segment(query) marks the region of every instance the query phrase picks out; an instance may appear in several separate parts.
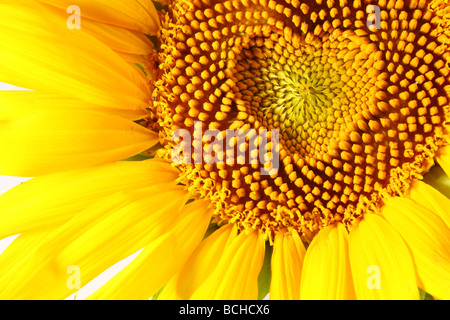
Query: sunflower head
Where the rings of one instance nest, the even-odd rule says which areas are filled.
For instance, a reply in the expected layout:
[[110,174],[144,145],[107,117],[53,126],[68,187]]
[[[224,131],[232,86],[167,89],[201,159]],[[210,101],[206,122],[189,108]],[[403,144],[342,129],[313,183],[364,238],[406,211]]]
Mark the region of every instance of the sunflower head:
[[[370,1],[223,1],[180,1],[170,2],[167,12],[162,12],[161,49],[155,108],[166,148],[170,151],[176,144],[171,138],[176,130],[183,129],[194,135],[196,126],[203,133],[213,130],[220,133],[215,142],[223,145],[222,150],[213,150],[211,137],[184,142],[185,147],[189,146],[193,158],[179,166],[192,193],[199,197],[212,199],[218,222],[235,222],[242,228],[261,229],[269,240],[279,231],[285,229],[298,231],[307,242],[321,229],[336,222],[343,222],[349,229],[359,217],[379,209],[386,198],[405,194],[411,182],[428,170],[437,148],[445,144],[447,135],[449,54],[448,49],[448,7],[441,1],[379,1],[376,5]],[[279,135],[267,134],[268,160],[279,160],[279,168],[268,175],[261,174],[262,163],[252,163],[248,154],[244,165],[228,162],[227,154],[236,154],[240,150],[251,151],[252,147],[263,148],[262,142],[247,136],[244,142],[226,138],[230,130],[257,130],[276,131]],[[214,164],[204,160],[194,162],[199,150],[216,156]]]

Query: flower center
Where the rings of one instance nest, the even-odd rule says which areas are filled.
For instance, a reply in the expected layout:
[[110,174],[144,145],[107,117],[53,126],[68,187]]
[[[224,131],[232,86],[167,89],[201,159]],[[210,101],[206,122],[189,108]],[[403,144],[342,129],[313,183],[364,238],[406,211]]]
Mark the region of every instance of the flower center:
[[[428,169],[437,148],[445,144],[448,108],[448,21],[443,17],[450,12],[441,1],[434,1],[429,5],[424,1],[379,1],[379,29],[368,26],[367,5],[359,1],[225,1],[218,3],[211,1],[178,1],[171,3],[163,21],[160,60],[161,77],[157,82],[155,110],[169,151],[177,144],[171,138],[176,130],[183,129],[194,135],[196,123],[201,123],[202,131],[213,130],[223,133],[216,141],[232,148],[233,154],[240,150],[250,151],[255,141],[260,152],[263,140],[246,138],[242,146],[235,140],[226,140],[227,130],[278,130],[279,140],[272,134],[266,138],[268,146],[277,146],[265,156],[273,161],[279,155],[279,168],[268,175],[262,174],[263,163],[252,163],[249,155],[243,163],[226,162],[230,150],[215,150],[216,163],[190,161],[179,165],[189,189],[196,196],[212,199],[218,221],[236,223],[243,228],[260,228],[270,240],[280,229],[295,229],[308,241],[322,228],[339,221],[350,227],[361,216],[380,207],[385,197],[403,194],[412,181],[420,177]],[[211,150],[211,138],[197,139],[188,142],[193,161],[197,149]]]
[[[350,60],[361,51],[361,43],[352,50],[347,48],[350,42],[359,41],[363,42],[360,37],[354,36],[349,39],[350,32],[338,35],[335,31],[332,36],[325,36],[321,40],[315,39],[314,46],[305,42],[296,49],[282,37],[276,34],[265,40],[262,47],[257,47],[258,39],[251,41],[251,53],[244,50],[243,59],[238,62],[238,70],[243,70],[237,74],[238,85],[246,89],[237,93],[237,97],[248,102],[247,113],[252,115],[265,127],[279,129],[284,145],[290,155],[299,154],[308,162],[313,158],[320,161],[326,153],[335,152],[333,147],[342,136],[346,138],[355,121],[360,118],[360,111],[364,109],[370,87],[370,76],[377,77],[378,71],[363,66],[362,60]],[[369,54],[363,54],[368,60],[373,60],[376,52],[371,52],[373,46],[364,45]],[[364,81],[367,86],[358,86],[356,81]],[[254,118],[248,118],[250,123]]]

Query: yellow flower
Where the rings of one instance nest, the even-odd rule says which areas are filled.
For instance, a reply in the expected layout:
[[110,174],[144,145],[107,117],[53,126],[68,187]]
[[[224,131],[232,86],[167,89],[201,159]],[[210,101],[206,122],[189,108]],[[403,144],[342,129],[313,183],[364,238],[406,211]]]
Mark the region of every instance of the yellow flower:
[[0,196],[0,238],[21,234],[0,256],[0,299],[65,299],[115,263],[139,251],[138,257],[88,298],[99,299],[251,299],[263,298],[270,289],[270,299],[418,299],[425,292],[438,299],[450,299],[450,221],[448,191],[450,170],[449,119],[450,6],[443,0],[379,1],[375,7],[367,1],[173,0],[163,4],[145,0],[79,0],[75,7],[70,0],[0,0],[0,80],[34,91],[0,92],[0,174],[34,178]]

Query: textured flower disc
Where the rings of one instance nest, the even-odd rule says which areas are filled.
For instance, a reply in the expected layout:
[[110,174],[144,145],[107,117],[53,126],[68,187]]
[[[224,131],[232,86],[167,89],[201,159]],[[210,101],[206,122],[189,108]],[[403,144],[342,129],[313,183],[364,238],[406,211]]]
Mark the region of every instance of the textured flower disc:
[[[202,130],[219,129],[226,135],[226,129],[279,129],[279,170],[268,175],[260,174],[261,164],[184,164],[179,166],[190,189],[197,196],[211,199],[215,205],[217,221],[236,223],[243,228],[260,228],[270,240],[279,229],[296,229],[307,242],[323,227],[341,221],[349,228],[358,217],[381,206],[385,197],[403,194],[411,182],[429,169],[437,147],[445,145],[449,96],[448,7],[441,1],[378,1],[380,22],[373,19],[371,1],[265,1],[177,1],[170,2],[168,12],[163,13],[159,73],[155,93],[158,97],[155,108],[167,151],[175,145],[170,139],[176,129],[187,129],[193,134],[196,121],[202,121]],[[192,153],[199,148],[210,152],[210,141],[204,138],[202,142],[192,142]],[[226,152],[217,152],[218,159],[223,160]],[[269,147],[276,141],[269,135]],[[248,138],[244,150],[250,150]]]

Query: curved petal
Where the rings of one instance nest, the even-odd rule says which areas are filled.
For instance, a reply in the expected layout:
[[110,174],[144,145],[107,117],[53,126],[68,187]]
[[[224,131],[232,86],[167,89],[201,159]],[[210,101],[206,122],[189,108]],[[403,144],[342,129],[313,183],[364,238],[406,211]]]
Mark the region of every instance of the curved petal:
[[308,248],[306,254],[302,272],[300,292],[300,296],[302,300],[323,299],[339,300],[346,299],[354,299],[355,295],[350,266],[348,250],[348,234],[343,225],[339,224],[329,226],[319,232],[315,237]]
[[23,233],[44,231],[63,224],[89,205],[102,198],[120,191],[141,189],[153,184],[174,181],[178,176],[178,171],[167,162],[158,160],[148,160],[136,162],[121,162],[68,172],[58,173],[29,180],[0,196],[0,238]]
[[381,212],[386,219],[397,231],[402,236],[410,250],[420,281],[419,285],[427,292],[440,299],[450,299],[450,230],[439,216],[432,211],[419,205],[410,199],[402,198],[390,198]]
[[15,121],[43,111],[48,112],[52,112],[56,110],[67,110],[74,113],[80,111],[87,110],[106,113],[110,115],[119,116],[133,121],[141,119],[149,114],[144,110],[134,110],[126,108],[106,107],[93,104],[62,94],[52,93],[45,93],[33,91],[0,91],[0,121]]
[[[160,27],[159,16],[152,1],[142,0],[130,0],[126,1],[120,0],[98,0],[94,1],[88,0],[77,0],[76,4],[81,10],[81,16],[88,19],[132,30],[140,31],[146,34],[155,35]],[[64,14],[70,6],[74,5],[74,1],[70,0],[39,0],[37,1],[58,8]]]
[[198,287],[205,281],[208,276],[216,267],[220,259],[222,254],[226,248],[237,235],[237,229],[231,224],[221,227],[203,241],[193,253],[178,274],[169,281],[158,297],[159,300],[185,300],[189,299]]
[[100,24],[90,21],[85,21],[82,27],[88,29],[89,33],[93,35],[104,43],[113,50],[119,52],[140,55],[150,55],[153,51],[154,45],[147,36],[140,32],[128,30],[111,25]]
[[194,293],[190,298],[194,300],[254,300],[258,298],[258,276],[263,265],[265,250],[265,244],[263,236],[258,230],[247,233],[243,232],[232,241],[225,249],[219,262],[214,270]]
[[[0,279],[15,267],[19,263],[24,260],[29,258],[37,247],[44,242],[48,235],[48,233],[44,231],[40,232],[37,232],[25,234],[22,234],[15,238],[13,242],[0,254],[0,267],[3,271],[3,275],[0,275]],[[1,287],[0,292],[5,288]]]
[[148,299],[154,295],[182,266],[200,242],[205,233],[211,218],[211,212],[207,208],[210,202],[201,200],[203,201],[195,201],[185,206],[180,215],[180,219],[171,226],[170,231],[151,242],[142,250],[138,257],[102,287],[89,297],[89,299]]
[[442,168],[448,177],[450,177],[450,146],[445,146],[440,148],[439,148],[436,154],[435,158],[437,162]]
[[49,112],[43,111],[15,121],[0,122],[0,140],[3,144],[0,150],[0,173],[6,175],[33,177],[54,172],[77,169],[97,165],[128,158],[153,146],[159,141],[157,134],[129,120],[99,112],[83,111],[72,112],[68,110],[56,110]]
[[372,214],[368,214],[351,230],[349,240],[349,250],[351,267],[355,290],[358,299],[369,299],[367,300],[379,299],[383,300],[390,299],[400,300],[411,299],[419,299],[419,294],[414,265],[408,249],[399,234],[382,217]]
[[[110,21],[106,23],[94,19],[90,19],[84,12],[85,7],[76,6],[80,12],[80,31],[85,32],[99,40],[117,53],[125,62],[132,64],[134,69],[136,63],[145,67],[145,70],[152,70],[155,66],[151,62],[151,57],[156,53],[153,42],[148,37],[149,33],[146,34],[141,31],[124,27],[120,22],[116,23]],[[56,15],[67,20],[69,15],[64,8],[63,0],[56,4],[53,0],[50,4],[47,0],[42,0],[45,4],[45,10],[50,11]],[[152,2],[148,1],[145,5],[153,7],[152,14],[159,27],[159,19],[158,14],[154,8]],[[98,14],[104,17],[108,15],[107,11],[111,9],[104,5],[99,8]],[[151,36],[156,34],[155,28],[151,28],[155,30],[150,30]],[[139,15],[139,10],[135,10],[132,14]],[[107,3],[111,6],[114,6],[114,3]],[[69,13],[73,6],[67,9]],[[136,4],[137,0],[130,4]],[[119,7],[113,10],[120,10]],[[152,72],[148,72],[150,75]]]
[[[52,238],[50,233],[30,248],[25,248],[26,255],[20,254],[0,266],[1,271],[0,282],[0,299],[20,300],[37,299],[63,299],[71,293],[66,285],[67,276],[66,271],[56,271],[52,266],[46,267],[51,264],[51,260],[53,257],[47,254],[40,254],[40,248],[47,248],[48,253],[50,248],[47,245],[49,237]],[[100,205],[106,208],[105,210],[119,206],[126,197],[115,194],[113,196],[107,197],[100,200]],[[29,238],[34,240],[34,234],[18,236],[25,241]],[[95,220],[97,212],[91,211]],[[49,285],[52,290],[40,290],[40,288],[44,288],[48,289]],[[54,250],[60,249],[58,243]],[[101,209],[97,211],[101,214]],[[57,228],[53,233],[57,232]]]
[[291,232],[280,233],[276,234],[273,250],[271,264],[271,274],[270,297],[271,300],[296,300],[300,299],[300,283],[304,257],[306,252],[305,248],[297,232]]
[[[11,299],[63,299],[71,294],[71,288],[66,285],[68,276],[67,271],[71,266],[75,266],[79,269],[82,276],[81,281],[87,283],[104,270],[135,252],[165,232],[174,221],[179,218],[181,209],[186,201],[187,194],[181,186],[176,186],[174,181],[170,184],[158,184],[145,190],[133,192],[121,192],[101,199],[82,211],[64,225],[49,233],[42,243],[35,245],[28,256],[20,260],[15,257],[0,267],[1,271],[0,286],[2,290],[0,297]],[[150,213],[147,208],[154,208]]]
[[449,199],[431,186],[421,181],[417,181],[411,189],[410,194],[411,199],[415,201],[419,205],[423,206],[435,212],[447,225],[450,229],[450,212],[448,211],[450,207],[450,199]]
[[12,4],[0,4],[0,66],[2,70],[0,81],[12,84],[21,87],[41,91],[61,93],[93,104],[111,107],[137,109],[146,109],[150,105],[151,94],[147,79],[141,71],[125,62],[119,55],[99,40],[82,29],[78,30],[70,30],[67,26],[65,17],[56,15],[48,10],[39,10],[31,1],[19,1],[20,5]]

